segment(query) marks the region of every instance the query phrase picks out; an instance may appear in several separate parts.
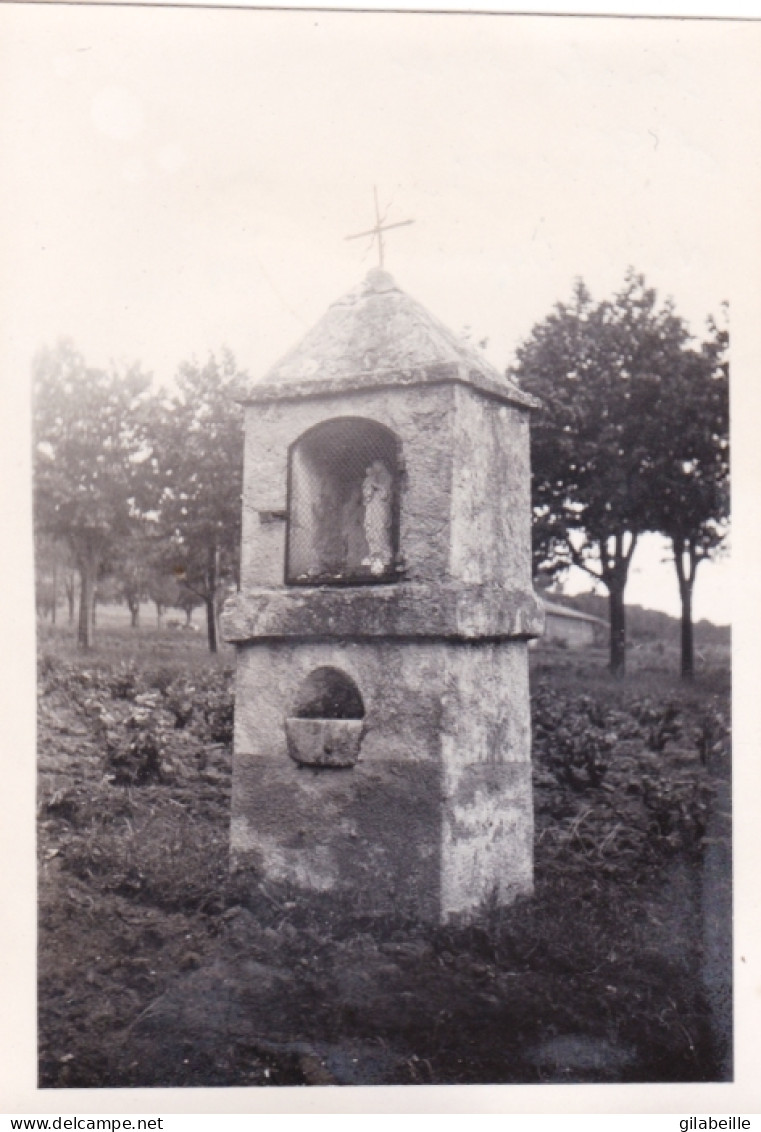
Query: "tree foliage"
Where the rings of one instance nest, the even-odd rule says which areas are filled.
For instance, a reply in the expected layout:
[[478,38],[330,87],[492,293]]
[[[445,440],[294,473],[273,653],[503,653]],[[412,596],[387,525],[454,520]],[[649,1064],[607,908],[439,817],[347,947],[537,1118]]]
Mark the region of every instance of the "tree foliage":
[[78,640],[81,648],[91,647],[95,588],[98,576],[119,540],[131,534],[140,507],[142,465],[148,453],[142,408],[146,399],[150,378],[135,365],[124,372],[91,368],[70,342],[62,341],[53,350],[43,350],[35,360],[33,376],[35,522],[39,531],[68,541],[81,578]]
[[578,281],[570,304],[560,303],[519,348],[511,376],[544,403],[533,425],[532,441],[535,562],[556,571],[575,564],[604,585],[609,593],[611,632],[610,664],[613,672],[622,675],[625,665],[625,629],[624,594],[632,558],[639,536],[653,528],[653,497],[658,449],[661,394],[674,370],[681,371],[689,351],[689,331],[669,301],[659,306],[656,293],[634,270],[628,270],[622,287],[611,299],[596,303],[583,283]]
[[243,441],[243,411],[237,400],[243,392],[243,379],[231,354],[225,350],[219,359],[211,355],[203,367],[194,362],[182,364],[177,379],[177,392],[170,398],[164,398],[153,423],[153,460],[159,485],[157,504],[160,526],[169,544],[167,560],[176,579],[205,605],[210,650],[216,651],[218,606],[227,586],[238,584],[242,497]]
[[[140,607],[143,602],[154,598],[154,594],[162,588],[163,548],[156,516],[141,516],[127,536],[118,540],[109,556],[106,565],[114,591],[114,599],[125,603],[130,613],[132,628],[138,628],[140,620]],[[153,480],[155,473],[146,469],[146,474]],[[143,484],[143,492],[152,490]]]
[[92,368],[70,342],[61,342],[53,349],[40,352],[34,367],[35,507],[37,531],[69,544],[81,579],[79,642],[86,649],[92,644],[95,589],[99,578],[109,573],[137,623],[140,600],[157,595],[160,613],[169,598],[183,598],[183,608],[206,605],[210,648],[217,650],[217,609],[229,585],[237,583],[240,533],[243,437],[242,411],[235,399],[242,391],[242,379],[229,352],[204,364],[186,363],[179,370],[176,393],[153,395],[149,389],[150,380],[136,365],[122,372]]
[[694,675],[694,655],[692,601],[698,566],[721,550],[726,538],[729,514],[729,411],[728,330],[709,319],[709,336],[701,346],[684,352],[681,366],[672,369],[662,387],[658,416],[651,426],[657,433],[657,450],[652,470],[651,513],[652,527],[670,540],[682,607],[682,675],[689,680]]

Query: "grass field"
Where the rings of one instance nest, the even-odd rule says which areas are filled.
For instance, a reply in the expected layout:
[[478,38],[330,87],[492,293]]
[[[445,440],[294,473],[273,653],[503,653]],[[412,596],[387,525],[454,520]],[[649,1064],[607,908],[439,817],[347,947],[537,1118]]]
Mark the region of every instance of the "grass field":
[[70,629],[41,624],[39,642],[39,961],[40,1085],[53,1087],[723,1080],[732,1070],[729,1044],[728,657],[714,649],[691,688],[677,682],[677,657],[655,643],[631,653],[629,679],[619,683],[607,676],[603,652],[539,648],[532,652],[536,828],[536,894],[507,909],[485,907],[473,925],[442,927],[367,916],[357,902],[318,899],[263,882],[255,892],[239,890],[227,867],[234,653],[208,655],[202,633],[155,629],[148,618],[137,632],[101,616],[94,653],[77,655]]

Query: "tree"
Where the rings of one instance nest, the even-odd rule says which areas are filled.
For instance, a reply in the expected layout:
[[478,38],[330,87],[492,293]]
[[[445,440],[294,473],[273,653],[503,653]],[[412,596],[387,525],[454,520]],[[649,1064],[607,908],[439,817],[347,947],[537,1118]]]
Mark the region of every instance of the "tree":
[[237,400],[242,394],[244,381],[230,352],[224,350],[219,361],[212,355],[203,367],[194,362],[182,364],[177,379],[178,394],[165,401],[155,425],[154,446],[161,485],[158,506],[160,524],[169,542],[169,558],[175,578],[205,605],[209,650],[217,651],[217,602],[224,585],[232,579],[238,585],[242,495],[243,437],[243,412]]
[[117,601],[124,601],[130,613],[132,628],[138,628],[140,621],[140,607],[142,602],[152,597],[152,588],[161,560],[161,548],[155,519],[142,518],[136,520],[128,535],[120,539],[112,549],[106,566],[114,585],[114,596]]
[[83,650],[92,647],[95,592],[98,577],[119,539],[125,537],[134,525],[140,491],[141,464],[147,453],[140,411],[150,380],[136,365],[121,373],[91,368],[71,343],[63,340],[53,350],[43,350],[35,360],[33,375],[35,464],[34,469],[35,519],[37,530],[68,542],[81,579],[78,642]]
[[166,609],[176,605],[180,588],[175,578],[159,568],[154,568],[148,580],[148,594],[156,609],[157,626],[160,630],[163,625],[163,617]]
[[35,542],[35,583],[37,612],[43,616],[49,615],[53,624],[57,623],[59,597],[63,596],[67,602],[69,623],[73,623],[77,583],[77,570],[67,543],[38,530]]
[[640,535],[653,527],[651,500],[655,434],[651,423],[658,418],[660,389],[673,366],[680,366],[690,335],[669,301],[659,308],[655,291],[645,285],[645,279],[630,269],[619,292],[611,299],[596,304],[582,281],[577,282],[570,304],[558,303],[552,313],[534,328],[519,350],[510,376],[544,403],[532,430],[534,537],[534,563],[559,572],[574,564],[608,589],[610,617],[610,669],[616,676],[624,674],[626,639],[624,595],[631,561]]
[[729,379],[727,359],[728,331],[709,318],[710,337],[699,348],[684,352],[681,366],[675,366],[662,385],[658,419],[652,425],[658,432],[658,455],[650,471],[651,481],[652,526],[670,540],[679,589],[681,606],[681,675],[688,680],[694,677],[693,594],[699,564],[720,552],[726,537],[729,512]]
[[185,614],[187,627],[191,626],[193,612],[202,603],[197,593],[187,587],[186,585],[180,584],[178,588],[174,607],[180,610]]

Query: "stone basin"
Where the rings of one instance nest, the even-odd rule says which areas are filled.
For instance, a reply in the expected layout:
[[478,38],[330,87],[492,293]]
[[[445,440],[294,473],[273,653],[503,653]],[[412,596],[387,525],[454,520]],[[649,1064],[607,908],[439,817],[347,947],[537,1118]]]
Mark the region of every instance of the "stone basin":
[[341,719],[288,717],[285,721],[288,753],[299,764],[317,767],[351,767],[358,761],[365,722],[361,719]]

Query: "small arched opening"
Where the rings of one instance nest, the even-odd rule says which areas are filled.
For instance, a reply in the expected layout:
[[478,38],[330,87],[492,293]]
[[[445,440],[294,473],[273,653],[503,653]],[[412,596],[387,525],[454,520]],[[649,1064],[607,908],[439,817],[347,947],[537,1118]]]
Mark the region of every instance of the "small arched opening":
[[293,714],[296,718],[309,719],[314,718],[337,719],[363,719],[365,712],[362,697],[356,684],[346,673],[334,667],[326,666],[314,670],[300,686],[295,700]]
[[399,515],[400,443],[388,428],[368,419],[347,417],[330,420],[310,429],[291,446],[289,456],[288,527],[286,565],[287,584],[350,584],[394,581],[397,576]]
[[326,666],[313,670],[300,686],[294,700],[292,713],[285,721],[288,753],[294,761],[304,766],[344,768],[353,766],[358,761],[364,730],[365,708],[361,694],[356,684],[347,674],[337,668]]

